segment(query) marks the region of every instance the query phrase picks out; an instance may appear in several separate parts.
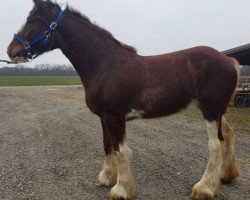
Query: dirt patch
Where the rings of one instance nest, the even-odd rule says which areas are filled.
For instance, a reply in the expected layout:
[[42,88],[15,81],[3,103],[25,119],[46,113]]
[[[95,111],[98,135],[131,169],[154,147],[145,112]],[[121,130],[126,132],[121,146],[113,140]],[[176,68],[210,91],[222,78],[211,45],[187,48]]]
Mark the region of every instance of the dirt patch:
[[[106,199],[110,188],[95,186],[95,179],[101,168],[104,157],[101,126],[98,117],[92,114],[85,105],[83,88],[78,86],[65,87],[24,87],[0,88],[0,98],[1,102],[0,113],[0,200],[31,200],[35,199],[42,200],[91,200]],[[137,200],[146,199],[182,200],[189,199],[192,187],[201,177],[206,167],[208,155],[206,127],[200,116],[191,117],[190,109],[186,112],[159,119],[145,120],[138,120],[127,123],[128,144],[133,151],[132,170],[136,180],[137,188]],[[249,187],[250,183],[250,133],[239,124],[232,122],[236,133],[236,148],[238,163],[240,170],[240,177],[231,184],[222,185],[220,195],[216,198],[219,200],[250,199]],[[229,117],[228,121],[234,121]]]

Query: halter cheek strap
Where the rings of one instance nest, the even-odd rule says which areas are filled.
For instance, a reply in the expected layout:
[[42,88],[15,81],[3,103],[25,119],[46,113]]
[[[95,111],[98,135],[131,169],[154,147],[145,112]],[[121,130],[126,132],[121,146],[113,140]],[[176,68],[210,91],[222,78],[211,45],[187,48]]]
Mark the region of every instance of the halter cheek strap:
[[59,22],[63,16],[64,14],[64,10],[61,10],[56,19],[50,24],[49,29],[42,34],[37,37],[31,41],[24,40],[21,38],[16,34],[14,35],[14,39],[18,41],[19,43],[23,45],[26,50],[27,54],[27,58],[29,59],[33,59],[40,55],[41,53],[34,56],[33,57],[32,50],[32,46],[33,46],[38,43],[42,41],[43,41],[43,49],[45,49],[49,41],[49,38],[51,34],[56,28]]

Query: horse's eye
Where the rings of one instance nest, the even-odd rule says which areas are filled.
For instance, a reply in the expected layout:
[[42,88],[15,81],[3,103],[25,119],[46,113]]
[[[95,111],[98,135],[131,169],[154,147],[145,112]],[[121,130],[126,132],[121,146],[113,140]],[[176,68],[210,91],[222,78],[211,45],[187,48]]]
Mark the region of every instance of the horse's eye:
[[27,19],[27,23],[30,24],[31,24],[38,21],[42,21],[42,18],[40,17],[28,17]]

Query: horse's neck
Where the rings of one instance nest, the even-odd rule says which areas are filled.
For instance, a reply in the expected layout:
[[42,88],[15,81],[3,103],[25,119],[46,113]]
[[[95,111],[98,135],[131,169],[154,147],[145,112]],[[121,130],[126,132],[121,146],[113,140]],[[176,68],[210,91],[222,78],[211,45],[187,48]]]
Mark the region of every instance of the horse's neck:
[[116,46],[103,35],[99,33],[93,32],[90,27],[84,27],[84,25],[77,21],[73,21],[72,23],[68,22],[63,23],[63,29],[61,34],[62,40],[60,41],[61,45],[61,49],[63,53],[70,61],[80,76],[84,83],[88,83],[90,80],[103,64],[103,63],[107,63],[112,59],[114,59],[114,56],[118,50]]

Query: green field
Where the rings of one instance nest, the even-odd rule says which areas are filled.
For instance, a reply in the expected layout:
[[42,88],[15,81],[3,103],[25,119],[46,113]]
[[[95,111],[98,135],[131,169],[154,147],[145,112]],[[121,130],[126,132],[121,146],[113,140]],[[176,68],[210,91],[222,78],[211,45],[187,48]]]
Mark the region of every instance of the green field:
[[[250,133],[250,107],[228,107],[227,111],[225,115],[226,118],[231,125],[234,126],[238,127],[238,129],[240,129]],[[194,104],[191,104],[187,109],[180,113],[180,114],[185,116],[191,120],[195,120],[204,121],[203,117],[201,113]]]
[[40,86],[59,85],[77,85],[81,84],[80,78],[77,76],[0,76],[0,86]]

